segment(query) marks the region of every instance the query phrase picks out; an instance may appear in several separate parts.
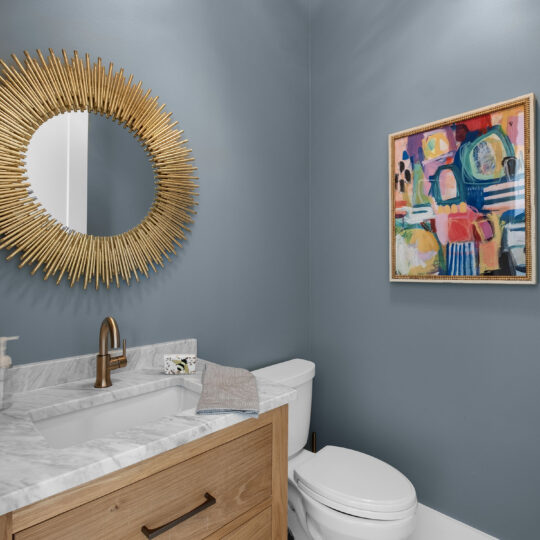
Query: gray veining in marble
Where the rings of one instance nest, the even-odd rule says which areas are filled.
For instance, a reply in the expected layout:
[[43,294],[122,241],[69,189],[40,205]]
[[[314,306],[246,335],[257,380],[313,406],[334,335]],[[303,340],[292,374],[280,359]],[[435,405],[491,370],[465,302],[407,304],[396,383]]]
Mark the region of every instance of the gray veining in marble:
[[[161,354],[169,345],[160,344],[149,351],[141,351],[139,359],[133,363],[139,368],[113,371],[113,386],[106,389],[94,389],[92,377],[11,395],[6,408],[0,412],[0,450],[2,457],[0,464],[0,515],[17,509],[176,447],[245,420],[246,415],[232,414],[200,416],[191,409],[105,437],[61,449],[52,448],[34,425],[35,421],[177,385],[200,393],[202,388],[201,379],[204,360],[199,360],[198,373],[191,375],[164,375],[154,364],[161,362]],[[257,382],[259,392],[261,413],[293,401],[297,397],[294,389],[258,378]]]

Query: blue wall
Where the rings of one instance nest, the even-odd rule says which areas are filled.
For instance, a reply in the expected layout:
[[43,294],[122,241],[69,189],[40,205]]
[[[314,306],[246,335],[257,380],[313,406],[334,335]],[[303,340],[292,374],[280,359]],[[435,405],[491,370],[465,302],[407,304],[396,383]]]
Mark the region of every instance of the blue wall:
[[313,423],[322,445],[331,442],[361,450],[392,463],[412,480],[423,503],[506,540],[531,540],[538,537],[538,510],[540,498],[540,292],[537,286],[499,286],[443,284],[390,284],[388,280],[388,134],[530,92],[540,95],[539,39],[540,4],[531,0],[380,0],[376,1],[340,0],[313,3],[311,26],[311,297],[310,322],[311,356],[317,363]]
[[[181,255],[148,280],[117,290],[84,291],[30,276],[27,269],[19,270],[15,261],[0,260],[0,335],[21,335],[21,340],[8,348],[16,364],[96,351],[99,325],[104,315],[115,315],[130,346],[186,337],[199,337],[200,355],[216,361],[252,367],[306,353],[308,314],[308,198],[308,99],[308,20],[303,6],[287,0],[181,0],[125,1],[93,0],[90,4],[69,0],[28,1],[0,3],[0,57],[8,60],[11,52],[22,56],[23,50],[48,49],[88,52],[130,72],[164,102],[189,137],[200,175],[200,210]],[[134,154],[142,150],[133,143]]]

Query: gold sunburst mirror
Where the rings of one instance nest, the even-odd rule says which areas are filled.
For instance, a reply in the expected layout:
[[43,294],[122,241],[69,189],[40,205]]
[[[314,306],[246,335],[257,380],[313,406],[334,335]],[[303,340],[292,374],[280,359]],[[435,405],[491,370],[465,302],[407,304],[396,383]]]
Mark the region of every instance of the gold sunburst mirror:
[[[124,281],[128,284],[164,264],[182,243],[195,214],[196,180],[192,154],[176,122],[149,90],[143,90],[141,81],[135,84],[132,75],[126,77],[123,69],[115,70],[111,62],[106,69],[100,57],[92,63],[88,54],[81,58],[76,50],[71,58],[63,51],[60,59],[50,48],[46,58],[39,49],[35,58],[25,51],[22,63],[14,54],[12,66],[0,59],[0,249],[9,250],[8,260],[20,256],[20,268],[30,264],[32,276],[41,268],[45,279],[54,278],[58,285],[65,277],[72,286],[81,280],[85,289],[93,282],[97,290],[101,284],[107,287]],[[32,190],[32,181],[27,172],[27,152],[32,137],[43,124],[54,117],[75,111],[84,111],[110,119],[126,129],[140,142],[148,157],[153,173],[155,188],[153,201],[143,220],[125,232],[108,235],[97,235],[80,232],[53,216]]]

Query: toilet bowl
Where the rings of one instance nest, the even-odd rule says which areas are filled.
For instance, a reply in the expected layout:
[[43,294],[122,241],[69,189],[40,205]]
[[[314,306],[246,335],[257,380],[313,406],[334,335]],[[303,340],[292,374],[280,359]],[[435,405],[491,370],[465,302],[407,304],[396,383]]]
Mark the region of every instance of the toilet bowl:
[[417,499],[413,485],[403,474],[388,464],[371,456],[349,449],[328,445],[315,454],[303,449],[308,437],[311,409],[312,383],[315,373],[314,363],[300,359],[294,359],[254,371],[255,376],[293,387],[297,390],[297,398],[289,406],[288,523],[290,532],[295,540],[407,540],[413,534],[416,522]]
[[300,525],[305,536],[293,532],[295,540],[406,540],[413,534],[416,521],[416,495],[412,484],[398,471],[385,463],[365,454],[342,448],[327,446],[315,454],[304,450],[289,461],[289,520]]

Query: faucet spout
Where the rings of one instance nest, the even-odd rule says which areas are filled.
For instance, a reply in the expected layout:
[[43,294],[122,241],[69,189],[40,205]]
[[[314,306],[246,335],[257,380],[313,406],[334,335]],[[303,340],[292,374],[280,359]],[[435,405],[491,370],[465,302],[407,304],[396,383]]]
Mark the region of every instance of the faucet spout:
[[120,338],[120,334],[118,325],[116,321],[113,317],[109,316],[103,320],[101,325],[99,337],[99,354],[104,355],[108,354],[108,339],[110,336],[110,345],[113,349],[119,347]]
[[118,348],[120,340],[120,334],[117,322],[114,318],[109,316],[104,319],[100,327],[99,340],[99,352],[96,358],[96,381],[94,385],[97,388],[105,388],[112,385],[110,374],[111,370],[127,366],[126,343],[126,339],[123,340],[123,351],[122,355],[112,358],[109,353],[109,341],[112,348]]

